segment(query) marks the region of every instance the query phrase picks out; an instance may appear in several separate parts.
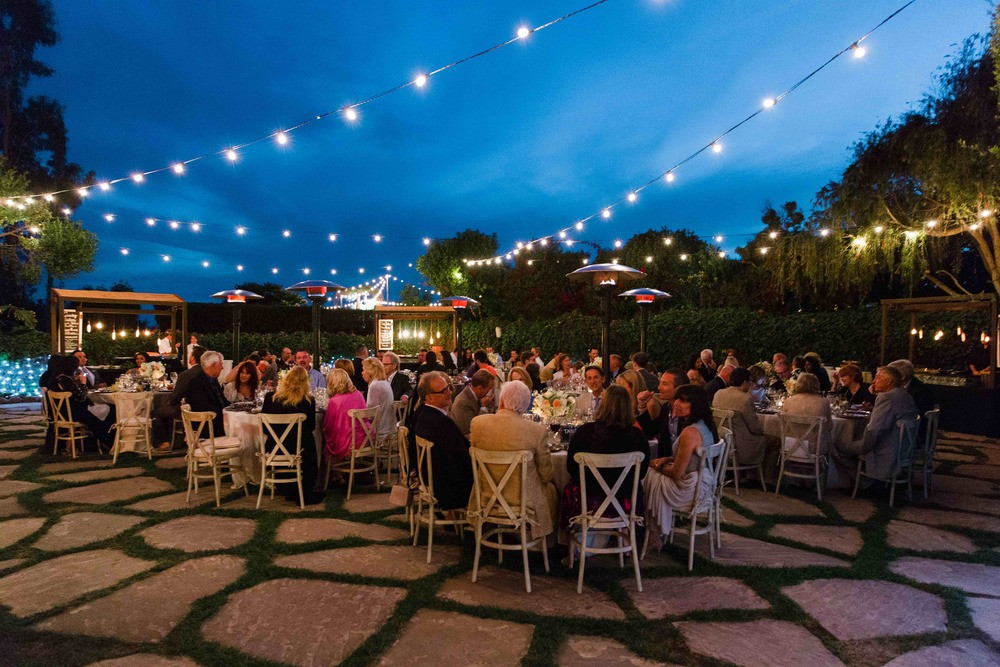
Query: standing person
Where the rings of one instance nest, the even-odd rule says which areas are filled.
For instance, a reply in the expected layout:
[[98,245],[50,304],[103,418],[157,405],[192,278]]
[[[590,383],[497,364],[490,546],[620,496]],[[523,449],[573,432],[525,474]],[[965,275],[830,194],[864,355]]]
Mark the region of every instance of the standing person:
[[326,389],[325,384],[326,380],[322,373],[312,367],[312,356],[307,350],[298,350],[295,356],[295,364],[306,371],[310,381],[310,385],[312,389]]
[[198,339],[196,335],[192,333],[189,338],[189,342],[186,347],[186,351],[185,362],[191,357],[192,349],[199,344]]
[[[173,340],[173,333],[168,330],[164,336],[157,341],[158,345],[158,351],[162,358],[173,354],[175,346]],[[178,348],[179,344],[177,344]]]
[[361,345],[356,347],[356,354],[353,360],[354,374],[353,372],[352,381],[354,385],[362,394],[366,394],[368,389],[368,383],[363,379],[362,371],[363,361],[369,357],[369,352],[367,346]]
[[[265,414],[303,414],[306,419],[301,424],[301,446],[300,450],[303,499],[305,504],[317,504],[323,501],[323,493],[314,491],[318,472],[314,434],[316,423],[316,407],[311,394],[311,385],[309,376],[305,368],[300,366],[290,370],[283,380],[279,382],[277,390],[266,395],[261,412]],[[299,499],[297,484],[280,484],[276,489],[287,501],[297,504]],[[276,443],[268,432],[264,449],[271,451]],[[285,445],[289,451],[294,451],[294,440],[286,440]],[[284,427],[279,425],[274,429],[279,435],[283,432]]]

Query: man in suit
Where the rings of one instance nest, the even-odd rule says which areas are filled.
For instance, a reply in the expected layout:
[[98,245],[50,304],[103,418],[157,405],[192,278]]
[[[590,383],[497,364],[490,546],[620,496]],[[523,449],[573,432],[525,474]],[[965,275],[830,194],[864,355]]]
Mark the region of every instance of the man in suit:
[[76,349],[73,353],[80,361],[79,371],[86,377],[86,381],[88,388],[97,388],[106,386],[106,383],[101,382],[99,374],[86,366],[87,358],[85,352],[81,349]]
[[886,366],[878,369],[871,388],[876,392],[876,399],[869,422],[861,439],[845,446],[838,446],[838,451],[841,456],[866,456],[866,471],[868,475],[877,478],[886,478],[890,476],[898,444],[898,433],[897,420],[912,420],[918,416],[917,407],[909,393],[902,388],[903,376],[896,367]]
[[606,384],[612,384],[624,369],[621,363],[621,356],[618,354],[609,354],[609,373],[606,379]]
[[[423,403],[415,420],[414,429],[415,436],[432,441],[431,457],[434,473],[434,488],[439,510],[463,509],[467,506],[473,482],[468,440],[449,416],[447,411],[451,401],[451,386],[447,376],[438,372],[429,372],[422,377],[417,390]],[[414,453],[413,462],[418,461]]]
[[[791,379],[791,368],[787,358],[781,355],[782,358],[776,360],[773,367],[776,378],[774,382],[770,385],[770,389],[782,393],[787,393],[786,381]],[[776,353],[775,357],[779,356]]]
[[479,415],[482,407],[486,407],[492,404],[494,386],[496,381],[494,376],[486,370],[479,370],[473,376],[469,383],[455,398],[450,408],[450,415],[463,435],[469,435],[473,418]]
[[907,359],[899,359],[887,365],[897,369],[903,378],[900,386],[908,392],[913,399],[918,411],[921,416],[934,409],[935,402],[933,394],[927,384],[915,377],[915,370],[911,361]]
[[173,436],[172,421],[181,419],[181,403],[192,378],[203,372],[200,362],[206,349],[198,344],[191,347],[187,362],[188,368],[179,374],[167,404],[154,410],[153,433],[154,440],[160,443],[156,451],[168,451],[171,446],[170,440]]
[[[531,451],[535,457],[528,465],[524,483],[528,510],[536,523],[529,524],[532,539],[553,533],[558,494],[553,481],[553,468],[547,444],[547,430],[543,425],[525,420],[520,416],[530,408],[532,401],[531,392],[523,382],[507,382],[501,389],[498,413],[475,416],[471,424],[471,443],[473,447],[490,451]],[[512,480],[504,489],[504,497],[512,506],[520,503],[521,487]],[[506,466],[490,466],[490,471],[495,482],[499,482],[506,471]],[[481,501],[484,506],[491,494],[491,488],[485,480],[480,481],[483,497]],[[469,511],[476,510],[474,498],[469,504]]]
[[356,355],[353,360],[354,372],[352,379],[354,386],[363,394],[367,394],[368,385],[362,376],[362,361],[369,356],[368,350],[366,346],[358,346],[356,349]]
[[730,386],[719,390],[715,393],[711,405],[715,408],[733,411],[732,425],[733,435],[733,444],[736,450],[737,460],[740,465],[756,465],[763,461],[766,439],[762,424],[756,413],[753,400],[749,393],[751,387],[750,374],[747,369],[724,366],[719,372],[720,377],[724,369],[730,368],[728,381]]
[[654,374],[647,370],[647,366],[649,363],[649,354],[642,352],[634,354],[632,361],[633,365],[633,370],[636,370],[643,379],[646,385],[647,389],[651,390],[658,384],[658,380]]
[[596,415],[600,405],[605,390],[604,383],[604,372],[600,365],[589,365],[584,368],[584,380],[588,390],[576,398],[575,413],[578,415],[586,415],[584,414]]
[[385,352],[382,358],[382,363],[386,375],[386,379],[389,383],[393,393],[393,400],[408,402],[413,394],[408,377],[398,372],[401,364],[400,359],[396,353],[392,352]]
[[201,412],[210,411],[216,413],[212,423],[215,436],[225,435],[224,427],[223,410],[228,404],[218,380],[222,370],[223,362],[222,354],[215,351],[207,351],[202,354],[200,362],[202,373],[193,374],[184,391],[183,398],[193,412]]
[[286,347],[281,350],[281,357],[276,361],[278,370],[290,370],[295,364],[295,358],[290,348]]
[[638,396],[638,406],[640,410],[637,420],[647,438],[657,437],[660,444],[660,451],[664,453],[668,452],[673,442],[679,436],[679,419],[672,415],[672,406],[676,390],[680,386],[687,383],[685,375],[682,371],[668,370],[662,374],[657,385],[657,393],[648,392],[641,392]]
[[434,371],[446,372],[445,366],[438,362],[437,353],[432,350],[426,353],[425,362],[418,367],[416,373],[418,382],[421,375],[427,372]]
[[715,393],[729,386],[731,374],[736,367],[723,365],[718,371],[711,380],[707,382],[705,388],[708,393],[710,404],[714,399]]

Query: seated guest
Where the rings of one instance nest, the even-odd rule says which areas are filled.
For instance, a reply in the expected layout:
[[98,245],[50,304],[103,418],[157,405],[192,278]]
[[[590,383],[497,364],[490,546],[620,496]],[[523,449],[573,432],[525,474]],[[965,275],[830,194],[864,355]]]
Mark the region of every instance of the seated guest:
[[507,379],[508,382],[517,380],[523,382],[528,387],[530,392],[534,390],[534,383],[528,370],[522,366],[516,366],[510,369]]
[[650,462],[649,473],[642,482],[645,493],[647,529],[651,537],[660,539],[671,532],[673,511],[686,509],[695,501],[711,496],[716,482],[707,470],[701,480],[701,487],[697,488],[700,460],[693,454],[701,447],[707,447],[718,442],[719,437],[705,390],[691,385],[686,385],[677,389],[672,408],[673,415],[679,419],[680,435],[673,444],[673,456],[657,458]]
[[542,364],[540,358],[536,357],[536,363],[540,364],[539,371],[539,376],[542,381],[547,383],[554,379],[555,373],[559,370],[559,365],[562,353],[556,353],[548,363]]
[[[334,367],[345,371],[352,380],[352,386],[357,387],[357,386],[353,384],[353,379],[354,367],[352,361],[347,359],[339,359],[334,362]],[[330,376],[328,373],[328,383]]]
[[419,382],[419,378],[424,372],[435,371],[446,372],[446,367],[437,361],[437,354],[432,350],[427,352],[425,357],[426,361],[418,367],[416,373],[417,379]]
[[638,396],[640,412],[637,421],[647,438],[657,437],[664,449],[675,440],[678,434],[678,419],[671,414],[672,403],[675,397],[677,388],[684,384],[684,375],[679,371],[667,371],[662,374],[658,383],[656,393],[646,392]]
[[714,354],[712,350],[707,348],[702,350],[699,356],[702,363],[699,370],[706,383],[710,382],[717,372],[717,365],[714,359]]
[[638,352],[633,357],[633,370],[637,371],[642,377],[646,386],[647,390],[652,390],[658,385],[658,379],[650,369],[651,363],[648,353],[642,352]]
[[743,465],[755,465],[761,463],[764,457],[765,439],[763,428],[755,409],[753,400],[749,393],[751,387],[750,374],[746,368],[733,368],[730,374],[729,386],[715,393],[711,407],[733,411],[732,425],[733,435],[733,445],[736,451],[738,464]]
[[362,374],[362,368],[363,360],[369,356],[367,347],[362,345],[356,347],[356,355],[353,360],[354,371],[352,375],[352,381],[355,387],[365,395],[367,392],[367,384],[364,380]]
[[281,350],[281,357],[277,361],[277,366],[278,370],[288,370],[296,365],[296,358],[293,354],[290,348],[286,347]]
[[915,370],[911,361],[907,359],[900,359],[887,364],[899,371],[902,379],[900,386],[908,392],[913,399],[919,413],[922,417],[926,412],[934,409],[935,402],[933,395],[927,385],[915,376]]
[[803,371],[810,373],[816,376],[819,382],[821,392],[828,392],[831,388],[831,382],[829,374],[823,366],[822,361],[817,355],[809,354],[804,357]]
[[618,376],[624,369],[621,362],[621,355],[617,354],[609,354],[609,368],[608,375],[605,382],[609,383],[614,382]]
[[234,380],[225,384],[224,389],[224,395],[227,401],[231,403],[255,400],[259,381],[256,367],[252,361],[245,361],[237,367],[237,373]]
[[[902,386],[903,377],[895,367],[885,366],[878,369],[872,384],[876,397],[871,416],[862,438],[847,445],[837,445],[838,453],[843,457],[866,456],[866,473],[875,478],[887,478],[891,473],[895,459],[898,442],[898,433],[897,420],[912,420],[918,416],[917,408],[912,398]],[[848,465],[853,468],[853,462]]]
[[467,369],[472,366],[475,362],[472,349],[467,347],[462,350],[461,357],[457,364],[458,368],[463,369]]
[[258,376],[260,379],[260,385],[266,387],[274,387],[277,385],[278,377],[275,365],[268,361],[263,359],[258,362],[257,367]]
[[376,435],[380,438],[390,435],[395,429],[395,416],[393,392],[385,374],[385,366],[376,358],[369,357],[364,360],[362,373],[364,379],[368,386],[367,401],[367,407],[380,407],[376,431]]
[[838,376],[841,387],[840,395],[848,401],[848,405],[861,405],[874,403],[874,397],[869,389],[869,385],[862,381],[862,371],[860,367],[852,363],[845,363],[838,370]]
[[80,370],[78,358],[74,354],[60,357],[48,379],[49,383],[47,389],[53,391],[70,393],[68,404],[72,421],[84,424],[98,441],[101,447],[108,450],[112,446],[114,438],[110,433],[110,428],[115,422],[110,412],[103,420],[88,410],[93,403],[88,395],[85,375]]
[[779,361],[787,361],[787,357],[784,353],[776,352],[772,358],[772,367],[776,366]]
[[466,370],[466,374],[469,378],[479,370],[488,370],[492,375],[497,376],[497,371],[489,362],[485,350],[481,349],[477,349],[473,356],[474,361]]
[[541,379],[539,366],[534,363],[528,363],[524,368],[531,378],[533,391],[544,391],[544,384]]
[[798,355],[792,358],[791,367],[792,368],[790,378],[794,380],[804,371],[805,365],[805,357]]
[[577,416],[591,417],[596,414],[600,406],[600,403],[605,390],[604,385],[604,371],[600,366],[594,365],[585,366],[584,375],[585,383],[587,387],[587,391],[580,395],[576,400],[575,412]]
[[[784,402],[781,409],[782,413],[795,416],[825,417],[826,421],[823,427],[823,438],[819,446],[819,454],[827,454],[830,450],[832,439],[832,414],[829,401],[820,395],[818,378],[809,373],[802,373],[795,382],[792,393]],[[802,435],[807,427],[795,425],[788,425],[792,432],[789,436]]]
[[[434,488],[439,510],[463,509],[467,507],[473,483],[469,443],[447,412],[451,402],[451,386],[447,376],[438,372],[429,372],[421,377],[418,387],[419,396],[423,403],[419,410],[414,423],[414,435],[432,441],[431,457],[434,473]],[[411,460],[416,465],[417,458],[414,450]]]
[[469,434],[472,419],[480,414],[482,407],[490,407],[493,403],[493,390],[496,383],[496,378],[486,370],[479,370],[472,377],[470,381],[466,386],[455,398],[451,405],[450,415],[464,436]]
[[158,451],[168,451],[171,447],[172,427],[174,420],[181,420],[181,404],[184,399],[188,385],[193,377],[203,372],[200,362],[206,349],[199,345],[194,345],[191,349],[187,361],[187,369],[181,372],[178,376],[167,404],[159,408],[154,408],[154,419],[152,428],[154,440],[160,443],[157,448]]
[[[352,440],[352,434],[357,447],[364,442],[365,434],[361,423],[356,421],[353,433],[351,429],[352,421],[347,411],[353,409],[363,409],[367,407],[365,397],[356,389],[351,381],[349,371],[337,366],[327,375],[327,392],[329,399],[324,420],[324,451],[327,459],[334,463],[350,457]],[[336,473],[338,483],[343,480],[340,472]],[[353,369],[353,364],[347,360],[342,360]]]
[[731,365],[736,367],[740,367],[740,365],[737,354],[735,349],[730,348],[725,351],[725,365]]
[[[640,479],[646,475],[649,455],[649,444],[639,427],[635,427],[632,405],[627,389],[617,384],[606,388],[594,421],[581,425],[570,439],[567,458],[567,468],[571,481],[564,489],[560,500],[562,526],[567,527],[571,518],[581,514],[579,466],[574,459],[575,453],[616,454],[639,452],[645,455],[640,465]],[[588,511],[595,512],[606,498],[599,482],[588,473],[586,482]],[[630,479],[620,487],[617,496],[624,510],[629,511],[632,485]],[[621,468],[607,468],[599,472],[610,489],[621,473]],[[637,497],[637,514],[642,515],[642,488]]]
[[638,414],[638,394],[647,390],[645,382],[636,370],[627,370],[618,375],[614,383],[626,389],[630,397],[633,417]]
[[[223,410],[229,403],[226,399],[218,379],[221,374],[223,365],[223,358],[221,353],[214,351],[207,351],[202,354],[200,361],[202,372],[192,375],[185,388],[182,397],[193,412],[211,412],[216,413],[212,423],[214,435],[220,436],[225,434],[224,427]],[[203,435],[207,438],[207,430]]]
[[423,365],[426,361],[426,355],[428,351],[426,348],[420,348],[417,357],[417,361],[418,365]]
[[[522,483],[526,485],[525,492],[529,514],[534,520],[530,525],[532,539],[547,535],[553,532],[558,495],[553,482],[553,468],[547,444],[547,430],[543,425],[522,419],[521,415],[529,410],[532,402],[531,391],[521,382],[508,382],[502,387],[497,414],[476,415],[471,424],[471,446],[490,451],[515,451],[526,450],[534,453],[534,460],[528,464],[526,476]],[[519,504],[521,491],[519,484],[509,483],[504,490],[504,496],[509,503]],[[485,495],[482,500],[484,507],[490,495],[489,484],[484,479],[480,483]],[[505,470],[492,470],[497,482],[502,478]],[[475,510],[475,504],[470,499],[469,510]],[[502,468],[493,465],[491,469]]]
[[704,388],[707,385],[702,375],[699,370],[695,369],[689,369],[686,374],[687,379],[687,383]]
[[[300,450],[303,499],[305,504],[316,504],[323,501],[323,494],[314,490],[318,473],[314,435],[316,423],[316,407],[312,396],[309,375],[303,367],[299,366],[290,370],[288,374],[279,382],[277,390],[265,396],[261,414],[302,414],[307,418],[301,424],[301,446]],[[279,484],[275,489],[287,500],[297,504],[299,499],[297,484]],[[289,453],[294,454],[295,445],[294,432],[290,432],[285,441],[285,446]],[[274,449],[275,443],[274,439],[265,428],[266,436],[265,448],[267,452]],[[282,424],[272,427],[279,436],[283,433],[285,428]]]
[[87,357],[84,351],[78,348],[73,352],[73,356],[78,358],[80,365],[80,370],[87,379],[87,386],[90,388],[97,388],[106,386],[106,383],[100,381],[99,375],[94,371],[87,367]]
[[767,374],[764,368],[759,365],[753,365],[748,368],[751,383],[750,394],[755,403],[760,403],[765,399],[767,386]]
[[456,370],[455,354],[447,350],[442,350],[441,357],[441,363],[447,372],[452,372]]
[[557,359],[556,366],[558,370],[555,371],[552,378],[554,382],[561,382],[564,384],[568,383],[571,378],[577,374],[573,369],[571,356],[567,354],[560,354]]
[[525,367],[530,364],[534,363],[533,361],[534,357],[532,352],[529,350],[520,353],[517,360],[514,365],[516,367]]
[[770,385],[769,389],[782,393],[787,393],[787,389],[786,382],[792,378],[791,366],[783,354],[782,358],[775,361],[773,368],[775,375],[775,381]]
[[509,356],[507,362],[511,367],[516,366],[520,360],[520,354],[518,349],[512,348],[509,353]]
[[710,403],[714,400],[714,397],[717,392],[728,387],[730,384],[731,375],[736,367],[723,365],[717,372],[711,380],[706,384],[705,389],[708,395]]
[[399,356],[395,353],[390,351],[384,354],[381,361],[384,370],[385,378],[389,383],[392,390],[393,400],[397,401],[401,400],[405,402],[409,401],[412,395],[412,391],[409,379],[404,375],[399,372],[401,364]]
[[59,374],[62,363],[62,355],[57,354],[53,354],[49,356],[46,369],[39,378],[39,388],[48,388],[50,378],[53,378]]
[[134,375],[138,376],[142,365],[148,362],[148,358],[145,352],[136,352],[134,355],[134,360],[135,366],[127,371],[128,374]]
[[493,347],[487,346],[485,350],[488,362],[495,367],[500,366],[503,362],[502,356],[495,352]]
[[295,364],[305,370],[309,376],[311,389],[325,389],[325,378],[321,372],[312,367],[312,356],[307,350],[298,350],[295,356]]

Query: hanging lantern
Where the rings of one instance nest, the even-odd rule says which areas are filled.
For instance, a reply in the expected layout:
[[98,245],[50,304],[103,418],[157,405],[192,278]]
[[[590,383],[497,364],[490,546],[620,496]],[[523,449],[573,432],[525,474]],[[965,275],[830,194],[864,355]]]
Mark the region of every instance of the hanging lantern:
[[91,323],[89,320],[86,326],[86,331],[87,333],[91,333],[92,330]]
[[117,334],[115,330],[113,328],[111,334],[111,339],[114,340],[116,340],[117,336]]

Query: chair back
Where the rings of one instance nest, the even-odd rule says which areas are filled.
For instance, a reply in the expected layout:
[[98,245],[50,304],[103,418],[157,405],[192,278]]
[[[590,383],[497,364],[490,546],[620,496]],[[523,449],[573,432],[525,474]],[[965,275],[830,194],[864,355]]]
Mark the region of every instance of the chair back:
[[732,410],[712,407],[713,418],[718,429],[724,428],[731,433],[733,432],[733,428],[732,423],[735,412]]
[[408,444],[409,429],[400,422],[397,422],[397,447],[399,459],[399,472],[400,478],[405,485],[409,478],[410,472]]
[[723,466],[716,480],[714,495],[717,500],[721,499],[724,486],[725,470],[725,461],[729,459],[730,454],[733,450],[733,435],[730,429],[723,427],[717,427],[720,439],[726,443],[726,450],[723,457]]
[[[293,466],[301,456],[302,425],[306,418],[302,413],[283,414],[259,413],[259,420],[261,459],[267,465],[272,466],[276,465]],[[266,451],[266,444],[270,438],[275,443],[270,452]],[[275,429],[283,425],[284,429]],[[294,438],[290,437],[294,431]]]
[[896,423],[898,430],[899,436],[896,460],[893,470],[893,475],[910,466],[912,462],[914,452],[916,447],[919,424],[919,416],[911,420],[899,419]]
[[[625,527],[636,520],[636,501],[640,478],[640,464],[647,456],[640,452],[630,452],[618,454],[599,454],[587,452],[578,452],[573,456],[579,467],[579,474],[581,494],[581,514],[578,520],[587,522],[590,527]],[[587,470],[600,486],[605,496],[597,510],[593,514],[587,511]],[[630,511],[626,512],[618,500],[617,494],[631,471],[633,479],[632,483]],[[610,488],[599,469],[620,468],[621,472]],[[603,517],[609,507],[613,507],[617,516],[609,519]]]
[[54,391],[50,390],[45,394],[49,401],[49,413],[53,422],[57,425],[63,423],[71,423],[73,420],[69,402],[72,392]]
[[407,412],[408,402],[403,401],[394,401],[393,406],[395,421],[399,424],[404,422],[406,417]]
[[928,465],[932,460],[935,452],[940,414],[940,409],[936,407],[925,413],[924,418],[926,422],[924,444],[923,442],[923,449],[924,460]]
[[[732,432],[728,429],[719,429],[720,441],[715,443],[698,447],[692,454],[699,462],[696,485],[695,498],[692,508],[698,511],[708,507],[714,502],[715,496],[721,494],[724,481],[726,465],[732,445]],[[712,493],[705,497],[701,497],[702,481],[708,473],[714,481]]]
[[[200,450],[205,454],[209,455],[214,452],[214,430],[213,421],[217,414],[211,411],[200,411],[182,410],[181,415],[189,456]],[[207,447],[202,443],[206,441],[210,444]]]
[[823,434],[827,426],[827,419],[822,416],[794,415],[779,413],[781,448],[786,461],[814,463],[817,457],[822,455],[820,448],[823,441]]
[[[363,409],[348,409],[348,415],[351,421],[351,447],[352,451],[374,450],[377,439],[377,424],[380,406]],[[359,425],[363,435],[362,443],[357,442]]]
[[431,451],[434,445],[432,441],[426,439],[420,436],[415,436],[415,441],[417,458],[416,469],[418,474],[419,488],[419,492],[421,497],[424,501],[436,504],[436,500],[434,496],[433,471]]
[[152,399],[152,392],[119,392],[112,394],[113,399],[116,410],[117,428],[143,428],[148,424],[151,413]]
[[40,388],[41,400],[41,413],[44,418],[48,421],[52,421],[50,417],[48,401],[47,394],[48,390],[45,386]]
[[[526,485],[522,483],[527,474],[529,462],[533,461],[534,453],[527,450],[501,451],[493,451],[470,447],[470,456],[472,460],[474,478],[474,499],[475,515],[479,521],[486,521],[519,527],[527,518]],[[518,500],[513,505],[504,492],[510,486],[512,490],[511,496],[517,494]]]

